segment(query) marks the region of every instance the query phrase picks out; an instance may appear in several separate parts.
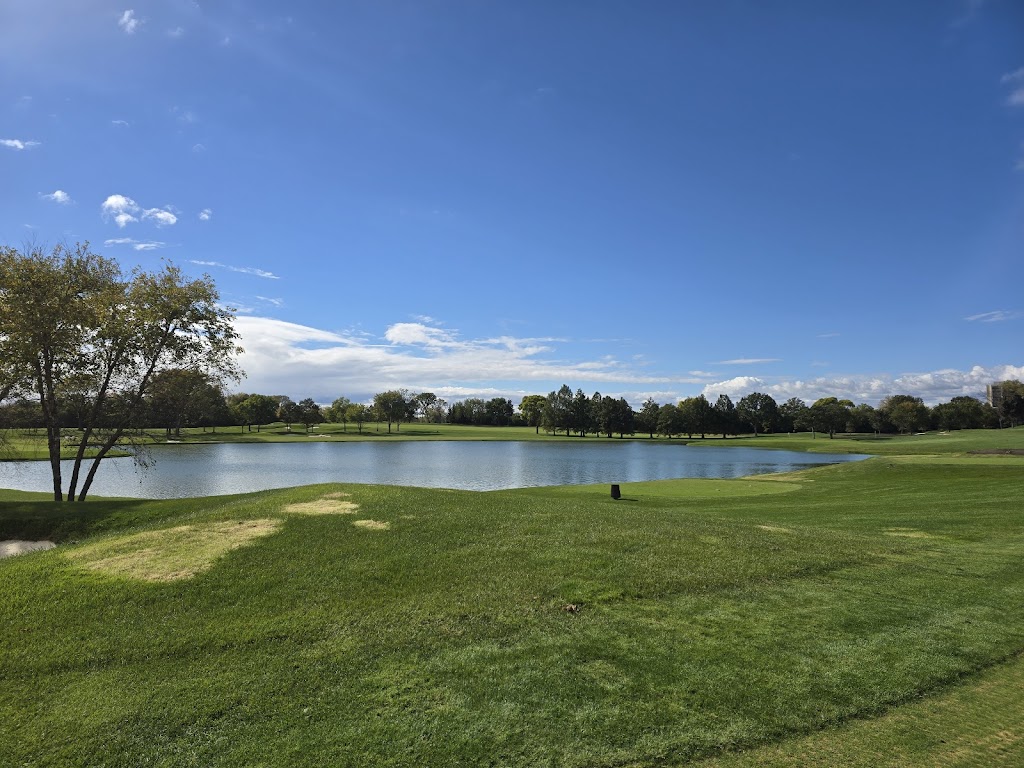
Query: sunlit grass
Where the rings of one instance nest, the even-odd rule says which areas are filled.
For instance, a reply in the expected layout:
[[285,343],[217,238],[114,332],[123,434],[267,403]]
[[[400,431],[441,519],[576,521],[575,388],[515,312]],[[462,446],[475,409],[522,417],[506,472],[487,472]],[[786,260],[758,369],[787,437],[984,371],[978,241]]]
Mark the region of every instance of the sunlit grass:
[[[480,493],[357,485],[318,486],[198,500],[97,500],[69,508],[11,492],[0,493],[0,537],[55,537],[58,549],[0,561],[0,723],[0,752],[14,765],[627,765],[676,764],[712,757],[753,765],[987,764],[1021,755],[1013,735],[1024,717],[1015,668],[998,666],[1024,650],[1024,457],[956,457],[886,457],[787,474],[783,479],[658,481],[622,485],[623,500],[611,500],[608,485]],[[179,568],[192,551],[172,530],[224,530],[275,520],[274,531],[206,557],[185,579],[154,581],[127,569],[134,559]],[[333,504],[353,505],[348,514],[297,514]]]

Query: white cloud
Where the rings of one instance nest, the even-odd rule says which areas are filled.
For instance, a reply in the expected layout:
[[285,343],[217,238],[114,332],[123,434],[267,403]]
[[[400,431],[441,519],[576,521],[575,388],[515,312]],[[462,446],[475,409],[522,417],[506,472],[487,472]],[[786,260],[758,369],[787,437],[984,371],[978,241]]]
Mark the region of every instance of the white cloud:
[[119,228],[123,228],[129,223],[133,223],[138,221],[134,214],[140,210],[138,206],[133,199],[119,194],[109,196],[101,205],[101,214],[106,218],[113,218]]
[[999,81],[1002,83],[1024,82],[1024,66],[1014,71],[1003,75]]
[[193,145],[192,150],[195,153],[201,153],[206,151],[206,146],[200,143],[196,143],[198,144]]
[[1024,88],[1016,88],[1008,97],[1006,103],[1009,106],[1024,106]]
[[185,30],[182,26],[178,26],[173,28],[168,29],[167,35],[172,38],[181,38],[184,34]]
[[382,340],[355,334],[341,334],[263,317],[239,317],[236,321],[245,353],[240,363],[249,375],[246,390],[293,393],[328,400],[341,394],[361,400],[377,392],[398,387],[432,391],[444,397],[487,396],[544,393],[564,383],[590,391],[615,389],[608,384],[673,385],[676,379],[639,375],[611,360],[565,362],[550,356],[554,351],[547,339],[500,337],[488,339],[462,339],[457,332],[410,323],[396,323],[386,329]]
[[198,214],[198,218],[202,221],[209,221],[212,217],[212,210],[209,208],[205,208]]
[[974,322],[984,322],[988,323],[1005,321],[1018,319],[1024,316],[1020,311],[1012,310],[995,310],[974,315],[963,318],[967,321]]
[[158,227],[170,226],[177,223],[177,216],[169,210],[154,208],[143,210],[142,218],[154,221]]
[[768,363],[781,362],[781,358],[739,358],[735,359],[719,361],[713,364],[726,365],[744,365]]
[[240,273],[249,274],[268,279],[280,279],[280,277],[268,271],[252,267],[240,267],[228,265],[217,261],[190,260],[191,263],[202,266],[208,266],[221,268]]
[[706,386],[703,392],[708,398],[726,394],[735,399],[755,391],[770,394],[778,403],[795,396],[810,404],[820,398],[833,396],[854,401],[876,404],[885,397],[897,394],[907,394],[923,398],[929,404],[947,401],[953,397],[962,395],[983,397],[986,384],[1003,380],[1024,378],[1024,366],[999,365],[990,367],[974,366],[968,371],[949,369],[923,373],[836,376],[768,383],[764,379],[752,377],[738,377]]
[[0,139],[0,145],[19,151],[35,148],[41,144],[41,142],[32,140],[27,141],[16,139]]
[[137,223],[141,219],[153,221],[157,227],[164,227],[174,225],[178,220],[176,215],[170,210],[173,206],[165,206],[165,208],[152,208],[144,209],[133,199],[124,195],[116,194],[110,196],[101,204],[101,214],[107,219],[112,218],[120,229],[131,223]]
[[129,9],[123,12],[118,21],[118,25],[124,33],[130,35],[135,33],[140,25],[144,22],[136,17],[134,10]]
[[129,127],[130,123],[124,120],[118,119],[114,119],[116,120],[111,120],[111,124],[116,126],[123,127]]
[[259,300],[270,304],[276,307],[282,307],[285,305],[285,301],[283,299],[279,298],[266,297],[257,295],[255,298]]
[[59,189],[50,194],[42,194],[41,198],[61,204],[69,204],[73,202],[70,196],[62,190]]
[[817,334],[817,338],[825,339],[830,338],[835,338],[840,336],[840,334],[836,332],[830,332],[826,333]]
[[114,239],[108,239],[104,241],[104,246],[109,247],[116,245],[130,245],[135,251],[148,251],[155,250],[167,247],[167,243],[156,241],[140,241],[129,238],[116,238]]

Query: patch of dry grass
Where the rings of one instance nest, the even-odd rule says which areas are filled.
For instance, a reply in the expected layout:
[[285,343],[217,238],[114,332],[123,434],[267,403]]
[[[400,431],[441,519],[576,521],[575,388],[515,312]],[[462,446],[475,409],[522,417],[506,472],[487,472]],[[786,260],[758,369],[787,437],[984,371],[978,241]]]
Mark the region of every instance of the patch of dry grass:
[[355,502],[338,500],[336,493],[312,501],[289,504],[283,508],[284,512],[290,514],[313,515],[340,514],[353,514],[358,511],[359,507]]
[[390,523],[368,519],[361,520],[354,520],[352,525],[370,530],[388,530],[390,527]]
[[231,550],[241,547],[256,539],[274,533],[281,525],[283,521],[270,519],[228,521],[198,525],[188,525],[104,539],[65,551],[66,557],[82,567],[112,575],[159,582],[189,578],[210,568],[216,560]]

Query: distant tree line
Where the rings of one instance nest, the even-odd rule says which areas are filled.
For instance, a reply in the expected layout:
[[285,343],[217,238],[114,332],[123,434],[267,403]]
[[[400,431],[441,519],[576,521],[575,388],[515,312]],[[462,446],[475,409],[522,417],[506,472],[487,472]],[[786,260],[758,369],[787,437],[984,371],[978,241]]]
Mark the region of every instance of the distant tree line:
[[[324,421],[362,432],[369,422],[400,432],[402,423],[444,423],[480,426],[530,426],[552,434],[620,436],[640,434],[667,438],[813,431],[833,436],[838,433],[910,433],[933,429],[948,430],[1009,427],[1024,424],[1024,384],[1015,380],[1002,382],[1003,399],[998,409],[976,398],[962,395],[930,408],[919,397],[900,395],[887,396],[877,407],[834,397],[820,398],[809,405],[797,397],[779,403],[769,394],[754,392],[735,401],[723,393],[713,402],[701,395],[662,405],[649,398],[635,411],[624,398],[573,390],[566,384],[546,395],[526,395],[517,406],[509,398],[469,398],[451,404],[429,392],[415,394],[404,388],[377,393],[369,405],[340,397],[327,406],[318,405],[311,397],[295,402],[289,396],[242,393],[225,395],[218,378],[198,370],[170,369],[157,373],[128,426],[133,429],[163,429],[168,439],[184,429],[236,426],[252,432],[272,423],[303,427],[306,432]],[[0,427],[36,428],[46,426],[38,400],[11,399],[0,405]],[[66,428],[79,428],[89,420],[89,399],[76,399],[72,393],[61,399],[58,421]]]

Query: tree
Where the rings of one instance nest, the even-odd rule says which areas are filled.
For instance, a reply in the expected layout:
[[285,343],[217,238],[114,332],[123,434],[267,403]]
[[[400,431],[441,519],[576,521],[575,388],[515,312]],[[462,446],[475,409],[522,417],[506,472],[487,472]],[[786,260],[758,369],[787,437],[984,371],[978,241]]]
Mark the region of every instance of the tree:
[[276,420],[279,400],[271,396],[259,394],[251,394],[235,404],[232,410],[236,418],[239,422],[248,426],[250,432],[252,425],[256,424],[259,433],[261,425],[271,423]]
[[182,427],[224,424],[226,404],[221,387],[202,371],[183,369],[168,369],[154,374],[147,398],[148,424],[165,428],[168,438],[173,433],[179,436]]
[[403,390],[392,390],[376,394],[373,400],[373,407],[379,418],[387,422],[388,426],[388,433],[390,433],[392,424],[397,422],[399,432],[401,420],[406,417],[408,410],[407,392]]
[[722,434],[723,440],[729,434],[737,435],[739,431],[739,416],[737,408],[726,394],[721,394],[712,408],[713,408],[713,420],[716,431]]
[[553,431],[564,428],[568,437],[573,423],[572,419],[573,411],[573,394],[568,385],[562,385],[559,390],[550,392],[546,399],[543,421],[545,426],[550,427]]
[[636,416],[636,426],[639,431],[648,433],[649,437],[653,439],[655,433],[658,429],[658,421],[660,409],[659,404],[650,397],[642,403],[640,412]]
[[289,431],[293,422],[299,421],[300,417],[298,404],[293,401],[290,397],[284,396],[280,396],[276,416],[277,420],[285,424]]
[[539,429],[542,419],[546,398],[541,395],[528,395],[523,397],[518,407],[527,425],[535,427],[535,433],[539,434]]
[[737,410],[741,419],[752,426],[756,438],[758,431],[771,432],[780,418],[776,401],[769,395],[763,393],[755,392],[742,398],[737,405]]
[[1012,428],[1024,421],[1024,383],[1017,380],[1008,380],[998,383],[1002,390],[1002,398],[997,410],[1001,424],[1007,420]]
[[348,409],[348,419],[357,425],[358,432],[361,434],[363,425],[373,418],[373,414],[371,408],[364,404],[351,404]]
[[591,414],[590,401],[580,387],[577,391],[572,400],[571,411],[571,427],[577,431],[580,437],[585,437],[587,432],[590,428]]
[[932,410],[938,427],[945,430],[956,429],[976,429],[986,426],[986,415],[983,403],[975,398],[967,396],[952,397],[949,402],[936,405]]
[[674,435],[684,431],[684,427],[681,422],[681,415],[680,408],[673,404],[669,403],[659,407],[659,416],[657,424],[657,432],[671,439]]
[[495,426],[508,426],[511,421],[514,414],[514,406],[511,400],[504,398],[493,398],[485,404],[486,423]]
[[[55,501],[65,500],[60,458],[63,439],[69,437],[74,456],[66,496],[69,501],[85,499],[102,461],[140,415],[156,373],[173,368],[203,371],[215,382],[238,377],[235,357],[238,350],[232,311],[223,307],[210,277],[190,281],[170,263],[157,272],[135,271],[126,279],[116,262],[92,253],[87,243],[71,247],[60,245],[48,253],[37,247],[22,252],[0,246],[0,395],[32,393],[39,400],[45,427]],[[80,430],[68,436],[60,414],[68,396],[83,398]],[[85,478],[80,475],[88,463]]]
[[809,417],[811,428],[817,431],[828,432],[830,439],[833,439],[836,432],[843,429],[848,421],[849,409],[853,407],[853,403],[848,400],[840,400],[835,397],[818,399],[809,409]]
[[430,417],[438,400],[437,396],[433,393],[429,392],[424,392],[414,396],[412,400],[418,413],[423,417],[425,421],[430,421]]
[[323,417],[319,404],[318,406],[312,398],[305,398],[297,404],[297,411],[298,419],[304,426],[308,433],[312,426],[323,422]]
[[808,408],[802,399],[794,397],[788,400],[779,406],[780,428],[782,431],[791,432],[804,429],[806,427]]
[[349,414],[352,403],[347,397],[339,397],[333,401],[331,405],[325,410],[324,415],[325,419],[330,423],[343,423],[343,431],[347,432],[347,423],[349,420]]
[[930,414],[928,409],[921,398],[908,395],[893,395],[883,399],[878,408],[895,427],[902,433],[909,433],[925,429],[928,424]]

